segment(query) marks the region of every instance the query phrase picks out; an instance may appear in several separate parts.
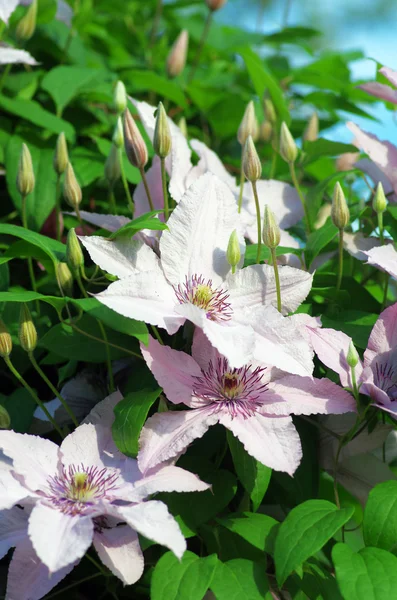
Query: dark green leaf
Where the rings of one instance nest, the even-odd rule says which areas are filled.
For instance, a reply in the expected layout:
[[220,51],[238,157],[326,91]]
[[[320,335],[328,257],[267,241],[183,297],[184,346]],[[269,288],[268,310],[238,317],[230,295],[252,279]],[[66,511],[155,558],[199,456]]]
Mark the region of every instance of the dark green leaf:
[[328,218],[325,224],[308,236],[305,252],[306,265],[309,267],[314,259],[321,251],[324,248],[336,237],[338,231],[330,218]]
[[217,600],[264,600],[262,599],[270,600],[269,586],[263,565],[244,559],[234,559],[223,563],[218,561],[218,564],[210,586],[215,595]]
[[254,513],[244,512],[242,516],[231,516],[226,518],[216,519],[218,523],[242,537],[253,546],[266,553],[273,555],[275,538],[278,530],[279,525],[277,521],[270,516],[258,513]]

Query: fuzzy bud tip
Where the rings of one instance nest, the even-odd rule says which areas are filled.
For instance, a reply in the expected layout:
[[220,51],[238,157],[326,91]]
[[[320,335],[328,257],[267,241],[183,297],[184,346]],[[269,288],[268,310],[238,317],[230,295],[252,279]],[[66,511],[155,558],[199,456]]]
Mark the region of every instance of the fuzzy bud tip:
[[265,205],[263,227],[263,232],[262,234],[264,245],[271,249],[275,249],[279,245],[280,241],[280,229],[279,225],[276,220],[275,216],[273,212],[268,205]]
[[227,260],[231,267],[234,268],[238,265],[241,259],[241,255],[240,244],[238,238],[237,232],[235,229],[231,234],[229,240],[226,254]]
[[312,142],[318,140],[319,128],[319,121],[318,116],[315,111],[311,116],[304,131],[303,136],[304,141]]
[[251,136],[249,136],[245,143],[243,154],[243,167],[244,173],[248,181],[256,181],[261,178],[262,170],[262,166],[258,155],[256,150],[255,145]]
[[181,117],[178,123],[178,126],[182,133],[185,138],[188,139],[188,132],[187,123],[185,117]]
[[17,188],[21,196],[25,197],[29,194],[34,190],[35,183],[35,179],[31,155],[27,145],[23,142],[19,162],[17,177]]
[[339,182],[337,182],[334,188],[334,190],[331,211],[331,218],[334,224],[339,230],[343,230],[348,225],[350,218],[350,214],[349,210],[343,190]]
[[382,213],[386,210],[388,202],[384,192],[383,186],[381,182],[379,182],[376,189],[375,195],[373,201],[373,209],[374,209],[376,213]]
[[166,112],[162,103],[160,101],[157,112],[155,128],[153,141],[153,145],[155,153],[162,159],[166,158],[169,154],[171,150],[172,143],[171,138],[171,134],[167,116]]
[[126,89],[124,83],[120,80],[118,80],[115,87],[113,99],[114,105],[116,110],[119,114],[123,113],[127,106],[127,98]]
[[237,137],[239,142],[243,147],[246,142],[248,137],[250,136],[254,139],[256,138],[258,125],[257,124],[254,105],[253,101],[250,101],[247,105],[241,122],[238,130]]
[[143,169],[147,163],[148,159],[148,154],[145,142],[129,110],[127,108],[124,113],[124,118],[123,122],[124,128],[124,139],[125,151],[128,159],[131,164],[139,169]]
[[359,356],[356,349],[354,344],[352,340],[350,342],[346,358],[346,361],[349,367],[354,368],[356,367],[359,362]]
[[65,172],[69,160],[68,151],[66,139],[65,135],[62,131],[59,135],[57,140],[53,163],[54,169],[59,176]]
[[36,347],[37,343],[37,332],[30,313],[29,309],[26,304],[22,304],[20,311],[19,328],[18,336],[19,338],[20,344],[24,351],[29,352],[33,352]]
[[284,161],[288,163],[294,163],[297,157],[298,153],[298,149],[296,145],[295,141],[286,123],[284,121],[281,126],[280,135],[280,144],[279,148],[280,154]]

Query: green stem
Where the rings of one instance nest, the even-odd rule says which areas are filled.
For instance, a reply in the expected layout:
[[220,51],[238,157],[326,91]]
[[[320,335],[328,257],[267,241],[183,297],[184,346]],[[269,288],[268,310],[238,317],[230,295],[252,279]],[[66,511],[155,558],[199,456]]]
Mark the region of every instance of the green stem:
[[68,404],[55,387],[47,377],[38,364],[32,352],[29,352],[28,355],[31,362],[33,366],[40,376],[51,390],[55,396],[59,399],[62,405],[70,417],[74,425],[78,428],[79,424],[73,412]]
[[163,344],[164,346],[164,342],[163,342],[161,337],[156,326],[152,325],[150,327],[156,338],[162,346]]
[[310,218],[305,198],[300,187],[295,168],[294,163],[290,162],[289,165],[290,172],[293,183],[301,201],[305,214],[306,226],[308,233],[311,233],[311,227]]
[[[30,257],[27,258],[28,266],[29,276],[33,292],[37,292],[37,286],[34,272],[33,261],[34,260]],[[22,221],[23,227],[27,230],[29,230],[27,221],[26,206],[26,196],[21,195],[22,205]],[[40,305],[37,299],[35,302],[37,314],[40,315]]]
[[114,187],[113,185],[109,185],[109,202],[112,214],[115,215],[117,214],[116,203],[114,192]]
[[231,273],[234,274],[236,273],[236,267],[237,266],[233,265],[231,267]]
[[213,12],[209,10],[205,24],[199,44],[193,64],[188,79],[188,84],[190,84],[193,80],[200,61],[201,55],[208,35],[212,22]]
[[129,188],[128,182],[126,178],[123,161],[123,155],[122,153],[123,151],[121,147],[118,150],[119,155],[120,169],[122,181],[127,199],[128,204],[132,214],[132,217],[134,214],[134,205]]
[[5,66],[4,70],[0,79],[0,91],[1,91],[10,72],[12,67],[12,64],[10,63]]
[[60,196],[61,198],[60,185],[61,177],[58,173],[57,175],[56,186],[56,201],[55,205],[56,217],[56,238],[59,242],[61,239],[60,215],[60,202],[61,204]]
[[154,207],[150,192],[150,190],[148,185],[146,176],[145,172],[143,168],[142,169],[141,167],[140,172],[147,197],[149,205],[151,211],[155,211]]
[[386,273],[383,275],[385,276],[385,280],[383,297],[381,310],[382,310],[386,307],[387,301],[388,292],[389,282],[389,275],[390,274]]
[[281,291],[279,275],[277,262],[276,255],[276,250],[273,248],[270,249],[274,271],[276,288],[277,298],[277,310],[281,313],[282,308],[281,301]]
[[7,366],[11,372],[21,384],[30,394],[34,400],[44,413],[48,419],[52,424],[61,437],[64,438],[62,431],[56,422],[47,409],[44,403],[42,402],[34,391],[20,374],[14,366],[11,361],[9,357],[3,357],[5,362]]
[[353,394],[355,398],[356,402],[358,402],[359,398],[359,392],[357,384],[355,369],[355,367],[351,367],[351,378],[352,382]]
[[378,220],[379,234],[379,238],[381,242],[382,246],[384,243],[384,233],[383,218],[383,214],[382,212],[378,212],[377,214]]
[[240,187],[238,205],[238,212],[241,213],[242,206],[243,192],[245,180],[245,175],[243,165],[243,152],[242,150],[241,158],[241,162],[240,183]]
[[256,263],[258,264],[260,263],[261,251],[261,218],[259,200],[257,190],[256,181],[251,181],[255,201],[257,221],[257,233],[258,237],[257,250]]
[[336,289],[338,292],[340,289],[342,280],[343,272],[343,253],[344,249],[343,244],[343,229],[340,229],[339,232],[338,254],[338,275]]
[[167,186],[166,176],[165,159],[161,157],[161,173],[162,183],[164,202],[164,213],[165,221],[167,221],[169,217],[169,204]]

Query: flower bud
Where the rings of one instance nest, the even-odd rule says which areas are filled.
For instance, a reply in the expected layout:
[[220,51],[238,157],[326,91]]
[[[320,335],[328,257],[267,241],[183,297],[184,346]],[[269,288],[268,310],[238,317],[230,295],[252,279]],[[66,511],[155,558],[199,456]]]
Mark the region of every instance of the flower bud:
[[319,121],[318,116],[316,111],[311,116],[304,131],[303,136],[303,141],[308,141],[310,142],[318,140],[319,126]]
[[65,136],[63,132],[58,135],[56,146],[53,163],[54,169],[58,175],[58,176],[64,173],[65,170],[69,161],[67,144]]
[[25,41],[29,40],[32,36],[36,28],[36,23],[38,0],[33,0],[27,11],[24,16],[19,22],[16,29],[16,36],[19,41]]
[[239,142],[243,147],[246,142],[247,138],[251,135],[254,140],[255,135],[256,123],[255,109],[253,101],[250,101],[247,105],[241,122],[238,130],[237,137]]
[[262,166],[253,141],[251,134],[247,139],[245,143],[243,154],[243,167],[244,173],[246,177],[249,181],[256,181],[261,178],[262,170]]
[[179,35],[172,47],[169,53],[167,60],[167,70],[169,77],[176,77],[181,74],[185,67],[186,63],[189,39],[189,35],[187,30],[183,30]]
[[18,171],[16,185],[17,183],[17,188],[21,196],[25,197],[33,191],[35,184],[35,179],[31,155],[27,145],[23,142],[19,162]]
[[124,83],[119,79],[115,87],[113,99],[114,105],[116,109],[119,114],[123,113],[127,106],[127,98],[126,89]]
[[349,223],[350,215],[349,211],[343,190],[339,182],[338,181],[335,185],[334,189],[331,212],[331,218],[334,224],[339,230],[343,230]]
[[11,353],[12,349],[12,339],[9,333],[7,328],[2,320],[0,318],[0,357],[4,358],[8,357]]
[[171,134],[168,122],[167,114],[166,113],[163,105],[160,101],[157,111],[155,128],[153,141],[153,145],[156,156],[157,155],[162,159],[166,158],[169,154],[171,150],[172,143],[171,138]]
[[280,140],[279,151],[282,158],[288,163],[294,163],[297,157],[298,153],[298,149],[294,140],[290,132],[288,127],[284,121],[281,126],[280,135]]
[[388,202],[384,193],[384,190],[381,182],[379,182],[377,186],[375,195],[373,201],[373,209],[374,209],[376,213],[382,213],[386,210]]
[[74,228],[71,228],[68,233],[67,237],[66,246],[66,258],[67,264],[71,272],[77,272],[83,267],[84,263],[84,259],[82,250]]
[[280,241],[280,229],[279,225],[276,220],[275,216],[273,212],[268,205],[265,205],[264,215],[263,230],[262,234],[264,245],[271,249],[275,249],[279,245]]
[[113,187],[118,180],[120,179],[121,175],[121,168],[118,151],[114,143],[111,146],[110,152],[108,156],[105,164],[104,171],[105,177],[110,187]]
[[277,118],[277,117],[275,109],[273,103],[270,98],[266,97],[265,97],[263,101],[263,105],[265,117],[268,122],[272,125],[276,124]]
[[206,3],[208,7],[211,11],[216,11],[223,7],[227,0],[206,0]]
[[188,139],[188,134],[187,123],[185,117],[181,117],[178,123],[178,126],[185,138]]
[[36,347],[37,343],[37,332],[30,313],[29,309],[26,304],[22,304],[20,311],[19,326],[19,330],[18,335],[21,347],[24,351],[29,352],[33,352]]
[[4,406],[0,405],[0,429],[10,429],[11,424],[11,420],[10,416],[8,412]]
[[272,138],[273,130],[271,123],[269,121],[265,121],[261,124],[260,129],[260,140],[266,143],[270,142]]
[[60,290],[62,295],[65,296],[72,297],[73,293],[73,277],[71,272],[67,264],[63,262],[59,262],[56,266],[56,275],[58,286]]
[[348,352],[346,357],[346,361],[349,367],[354,368],[356,367],[359,362],[359,356],[356,349],[354,344],[353,341],[350,341]]
[[240,244],[238,238],[237,232],[235,229],[231,234],[229,240],[226,255],[227,260],[230,265],[233,269],[238,265],[241,259],[241,255]]
[[70,162],[68,162],[65,172],[65,176],[63,188],[63,194],[66,201],[71,207],[75,209],[78,208],[82,200],[82,191],[79,185],[75,175],[74,170]]
[[124,127],[124,139],[125,151],[128,159],[131,164],[139,169],[143,169],[147,163],[148,159],[148,154],[145,142],[129,110],[127,108],[124,113],[124,119],[123,123]]
[[118,148],[121,148],[124,144],[124,140],[123,125],[121,117],[119,116],[117,120],[116,126],[114,131],[112,140],[114,145]]

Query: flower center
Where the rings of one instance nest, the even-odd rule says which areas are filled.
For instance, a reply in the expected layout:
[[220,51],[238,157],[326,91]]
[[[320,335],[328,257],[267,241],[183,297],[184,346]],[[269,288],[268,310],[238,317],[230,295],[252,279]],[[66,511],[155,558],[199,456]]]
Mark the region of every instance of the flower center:
[[63,468],[61,475],[48,478],[48,483],[50,492],[46,495],[53,505],[64,513],[72,515],[79,514],[85,514],[91,510],[95,504],[104,499],[112,500],[112,493],[117,487],[118,474],[110,469],[94,467],[86,467],[82,464],[78,466],[70,465],[67,470]]
[[392,402],[397,400],[397,370],[394,366],[394,361],[397,357],[394,352],[386,362],[380,360],[375,363],[374,377],[374,381],[377,386],[385,392],[386,392]]
[[263,383],[262,378],[265,368],[258,367],[251,371],[251,364],[240,368],[231,369],[227,359],[223,358],[218,358],[215,365],[211,360],[206,371],[202,371],[202,376],[194,376],[193,391],[196,396],[208,400],[214,404],[217,411],[226,409],[233,418],[239,415],[247,418],[254,415],[257,410],[263,405],[263,394],[267,389],[267,385]]
[[203,276],[194,275],[189,280],[186,276],[185,283],[174,287],[175,293],[180,304],[185,304],[190,303],[206,311],[207,318],[214,321],[222,321],[229,320],[232,315],[231,305],[228,301],[229,295],[222,288],[214,288],[211,280],[205,280]]

